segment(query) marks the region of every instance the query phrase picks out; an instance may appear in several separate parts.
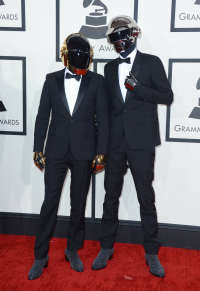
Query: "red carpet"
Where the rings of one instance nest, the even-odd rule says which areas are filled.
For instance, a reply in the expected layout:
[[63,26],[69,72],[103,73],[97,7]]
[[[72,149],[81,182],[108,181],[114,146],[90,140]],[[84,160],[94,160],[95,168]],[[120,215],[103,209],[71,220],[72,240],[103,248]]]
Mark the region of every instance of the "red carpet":
[[49,257],[49,265],[43,274],[42,277],[34,281],[27,280],[27,275],[33,261],[33,255],[34,237],[7,235],[0,235],[0,291],[27,291],[72,291],[76,290],[91,291],[183,291],[200,291],[200,251],[162,247],[160,251],[160,258],[166,270],[166,277],[162,279],[154,277],[150,274],[144,260],[143,246],[137,245],[117,243],[115,247],[115,253],[107,268],[99,271],[91,271],[91,264],[98,252],[99,246],[97,242],[90,241],[86,241],[84,248],[79,252],[85,266],[85,271],[82,273],[78,273],[72,270],[69,265],[64,259],[64,251],[66,244],[66,239],[52,239]]

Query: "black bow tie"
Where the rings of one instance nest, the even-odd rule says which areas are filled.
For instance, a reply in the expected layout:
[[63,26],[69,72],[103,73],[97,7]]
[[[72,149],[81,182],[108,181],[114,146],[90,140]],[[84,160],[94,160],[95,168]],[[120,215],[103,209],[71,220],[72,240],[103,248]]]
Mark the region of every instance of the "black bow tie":
[[80,75],[72,74],[71,74],[67,72],[65,76],[66,79],[69,79],[74,78],[78,81],[80,81],[81,77]]
[[130,61],[130,57],[128,58],[119,58],[119,64],[123,63],[127,63],[130,64],[131,62]]

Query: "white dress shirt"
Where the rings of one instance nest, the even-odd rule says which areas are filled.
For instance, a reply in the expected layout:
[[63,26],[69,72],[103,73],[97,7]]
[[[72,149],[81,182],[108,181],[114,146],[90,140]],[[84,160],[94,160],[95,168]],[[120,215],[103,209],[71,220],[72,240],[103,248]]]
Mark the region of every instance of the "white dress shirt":
[[[130,58],[130,64],[126,63],[126,62],[119,64],[118,74],[119,78],[119,82],[121,91],[124,101],[125,101],[127,90],[124,84],[125,80],[132,68],[134,60],[135,60],[136,52],[137,54],[137,49],[135,49],[125,58]],[[120,54],[120,58],[123,59],[125,59],[121,56]]]
[[66,79],[65,77],[66,73],[68,73],[72,74],[73,73],[69,71],[67,67],[65,70],[64,79],[64,83],[65,93],[69,107],[69,108],[71,115],[72,115],[77,98],[81,81],[81,78],[78,82],[75,78]]

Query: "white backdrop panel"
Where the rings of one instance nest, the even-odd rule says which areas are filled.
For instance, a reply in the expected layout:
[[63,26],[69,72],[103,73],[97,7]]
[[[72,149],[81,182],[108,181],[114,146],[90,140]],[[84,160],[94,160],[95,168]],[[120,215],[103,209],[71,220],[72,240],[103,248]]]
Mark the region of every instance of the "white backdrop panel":
[[21,0],[6,0],[2,2],[6,5],[1,5],[0,8],[0,27],[18,27],[18,28],[22,26],[22,17],[21,4]]
[[[172,82],[174,91],[176,98],[170,112],[171,117],[170,120],[170,138],[195,139],[199,140],[200,132],[200,112],[199,114],[200,108],[197,107],[199,104],[200,93],[197,89],[198,80],[200,80],[200,58],[196,63],[188,62],[176,63],[173,64],[172,78]],[[192,118],[191,113],[194,112],[194,116],[197,118]],[[183,84],[185,84],[185,87],[183,91]]]
[[18,60],[8,60],[0,59],[0,76],[1,74],[0,83],[0,99],[3,103],[7,111],[1,112],[0,121],[0,131],[6,131],[23,132],[23,80],[22,61]]
[[[101,9],[101,7],[95,5],[91,5],[85,8],[82,0],[71,1],[69,6],[69,1],[63,0],[59,0],[60,6],[59,12],[60,18],[59,26],[60,28],[60,46],[61,46],[65,37],[70,34],[76,32],[85,32],[89,35],[95,37],[95,31],[92,31],[91,26],[87,24],[89,18],[91,14],[95,14],[95,10]],[[116,0],[105,0],[101,2],[105,5],[104,8],[104,12],[105,22],[102,26],[102,30],[106,30],[109,20],[116,15],[123,14],[127,15],[134,16],[135,2],[134,0],[128,0],[118,1],[116,6]],[[96,39],[90,39],[91,43],[94,49],[94,58],[103,58],[107,59],[117,57],[112,45],[108,45],[106,38]],[[90,23],[95,21],[93,16],[89,23]]]
[[[33,164],[32,157],[34,123],[37,111],[42,87],[46,73],[62,68],[62,64],[55,61],[56,57],[56,0],[26,1],[26,32],[6,31],[0,31],[1,44],[0,49],[0,56],[26,56],[27,66],[27,136],[0,135],[0,145],[1,149],[0,160],[0,211],[11,212],[39,213],[44,193],[43,176]],[[159,106],[159,115],[162,145],[156,150],[155,177],[154,187],[155,188],[159,222],[193,225],[200,225],[199,207],[200,203],[199,188],[199,169],[200,159],[198,143],[165,142],[166,128],[166,106]],[[198,38],[199,32],[170,32],[171,14],[171,0],[159,1],[139,0],[138,13],[138,22],[142,29],[143,35],[137,46],[141,51],[158,55],[162,60],[167,72],[169,58],[198,58],[200,49]],[[129,172],[126,176],[120,206],[120,219],[139,220],[139,209],[133,182]],[[83,26],[85,22],[85,17],[87,13],[83,11],[83,1],[66,1],[69,5],[66,10],[66,17],[61,20],[61,32],[60,43],[66,34],[73,32],[81,25],[76,26],[77,19],[81,20]],[[97,175],[96,199],[96,217],[102,217],[102,204],[104,196],[103,181],[103,174]],[[65,215],[69,213],[69,186],[70,178],[68,174],[61,200],[59,214]],[[107,3],[113,3],[109,10],[107,21],[111,16],[124,13],[133,16],[132,8],[123,10],[121,5],[125,1],[103,1]],[[180,94],[185,92],[186,80],[183,73],[183,85],[179,80],[177,84]],[[78,6],[73,18],[68,21],[68,8]],[[88,198],[86,216],[91,217],[91,192]],[[188,93],[192,95],[190,109],[197,105],[193,92]],[[111,54],[106,52],[105,57],[110,58]],[[100,65],[99,72],[104,71]],[[14,83],[17,76],[12,77]],[[175,93],[175,107],[177,97]],[[181,70],[177,74],[182,74]],[[3,73],[1,71],[0,80]],[[173,91],[177,91],[175,86]]]
[[199,6],[200,4],[199,0],[176,0],[175,27],[178,28],[199,28],[200,22],[200,10]]

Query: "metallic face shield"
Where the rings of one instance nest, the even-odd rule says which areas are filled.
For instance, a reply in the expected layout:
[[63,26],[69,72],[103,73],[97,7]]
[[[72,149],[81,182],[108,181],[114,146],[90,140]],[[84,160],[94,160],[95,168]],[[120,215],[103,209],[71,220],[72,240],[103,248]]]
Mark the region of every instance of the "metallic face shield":
[[126,51],[134,42],[135,44],[136,39],[138,35],[138,31],[131,29],[127,28],[122,30],[116,31],[114,32],[109,35],[108,36],[109,42],[113,44],[115,48],[115,50],[119,53],[123,51]]
[[78,33],[69,36],[65,41],[61,50],[61,57],[64,65],[72,72],[79,75],[84,75],[88,72],[89,66],[92,61],[93,55],[93,51],[87,39]]
[[136,37],[138,36],[138,32],[137,31],[133,32],[131,32],[131,30],[127,28],[128,29],[126,29],[119,31],[114,32],[109,35],[108,36],[110,43],[114,44],[115,42],[123,40],[128,40],[132,37]]
[[114,43],[113,44],[115,49],[117,53],[120,53],[125,51],[134,43],[131,41],[125,40],[121,40],[119,41],[118,41]]
[[73,49],[68,51],[68,60],[71,66],[73,66],[79,69],[88,69],[90,62],[90,52],[86,52],[81,50],[82,49]]
[[114,45],[115,49],[118,53],[121,53],[122,51],[126,51],[129,47],[136,43],[136,39],[141,37],[141,30],[139,26],[137,24],[135,20],[128,16],[124,15],[120,15],[115,17],[109,22],[108,29],[106,34],[108,42]]
[[115,49],[117,53],[120,53],[124,51],[130,47],[131,43],[127,41],[124,41],[120,40],[114,43],[113,44]]
[[109,35],[108,34],[108,38],[110,42],[111,43],[112,43],[122,40],[127,39],[127,36],[131,35],[130,34],[130,30],[128,29],[123,30],[114,32]]

